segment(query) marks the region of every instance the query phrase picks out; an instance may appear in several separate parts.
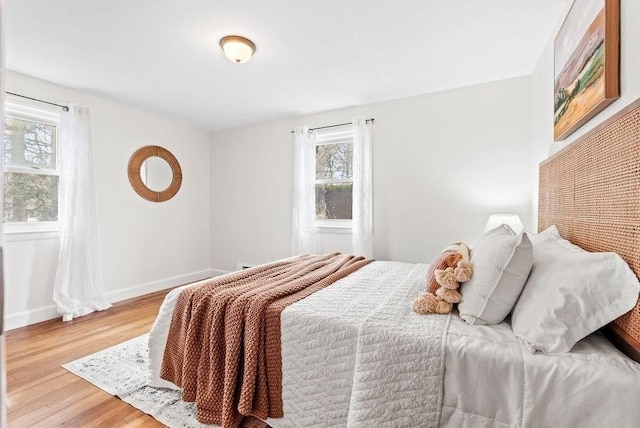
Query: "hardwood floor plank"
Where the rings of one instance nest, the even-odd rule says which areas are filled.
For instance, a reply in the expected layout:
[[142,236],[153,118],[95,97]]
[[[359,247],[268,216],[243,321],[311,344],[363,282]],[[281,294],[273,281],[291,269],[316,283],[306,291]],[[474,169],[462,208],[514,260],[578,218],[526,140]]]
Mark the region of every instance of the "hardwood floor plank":
[[16,416],[21,416],[29,413],[32,406],[45,405],[51,407],[69,395],[69,391],[75,391],[85,388],[84,384],[87,383],[85,380],[70,374],[63,376],[57,376],[39,385],[30,384],[30,387],[23,389],[20,393],[12,394],[12,401],[10,407]]
[[6,332],[7,368],[8,427],[160,427],[164,425],[119,399],[112,396],[64,369],[61,365],[149,332],[161,303],[169,289],[159,292],[118,303],[108,310],[91,314],[66,323],[58,319],[44,322]]

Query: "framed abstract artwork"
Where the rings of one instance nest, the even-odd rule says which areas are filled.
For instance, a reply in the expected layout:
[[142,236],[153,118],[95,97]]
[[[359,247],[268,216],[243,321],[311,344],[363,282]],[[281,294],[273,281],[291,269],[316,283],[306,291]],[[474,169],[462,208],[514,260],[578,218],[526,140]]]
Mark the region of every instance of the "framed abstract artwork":
[[620,0],[575,0],[554,41],[554,136],[555,142],[564,139],[602,110],[619,96],[619,66]]

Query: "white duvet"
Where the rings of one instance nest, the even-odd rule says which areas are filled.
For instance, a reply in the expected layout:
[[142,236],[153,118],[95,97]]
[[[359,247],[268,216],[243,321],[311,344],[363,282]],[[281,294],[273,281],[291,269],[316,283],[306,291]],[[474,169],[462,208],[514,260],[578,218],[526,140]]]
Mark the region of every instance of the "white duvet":
[[525,345],[515,337],[508,323],[491,326],[470,326],[458,317],[453,315],[447,338],[445,388],[441,425],[447,427],[553,427],[616,428],[640,426],[640,366],[620,352],[602,334],[593,334],[578,343],[570,353],[556,355],[530,354]]
[[[284,418],[267,420],[273,428],[346,426],[353,427],[438,427],[443,395],[445,340],[449,316],[436,315],[429,317],[420,316],[411,310],[411,301],[423,291],[428,265],[391,262],[375,262],[365,266],[347,277],[286,308],[281,315],[282,371]],[[175,289],[167,296],[150,334],[149,344],[150,354],[151,386],[176,387],[158,377],[172,313],[180,289]]]
[[[424,291],[428,265],[391,262],[373,262],[353,274],[285,309],[282,314],[282,346],[284,418],[267,420],[273,428],[300,427],[426,427],[431,426],[460,427],[613,427],[634,427],[640,419],[640,405],[635,404],[640,394],[640,366],[620,353],[602,337],[594,335],[580,342],[571,353],[560,356],[529,354],[513,335],[507,322],[496,326],[469,326],[457,316],[419,316],[411,310],[412,300]],[[180,288],[167,295],[150,335],[150,382],[151,386],[176,387],[158,377],[172,311]]]
[[426,318],[411,311],[411,302],[423,290],[428,266],[388,262],[374,262],[335,284],[287,308],[282,314],[282,342],[284,418],[266,421],[275,428],[344,426],[353,427],[383,427],[438,426],[441,408],[444,368],[444,340],[449,317],[438,315]]

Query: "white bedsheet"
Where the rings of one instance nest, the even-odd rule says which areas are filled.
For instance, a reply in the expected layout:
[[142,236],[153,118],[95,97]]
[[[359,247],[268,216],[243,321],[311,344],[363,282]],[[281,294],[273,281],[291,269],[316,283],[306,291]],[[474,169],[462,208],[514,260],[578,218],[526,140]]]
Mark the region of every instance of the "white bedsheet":
[[640,425],[640,366],[620,352],[602,335],[594,334],[579,342],[570,353],[558,355],[530,354],[524,345],[519,342],[507,322],[494,326],[470,326],[458,317],[453,315],[447,338],[445,388],[441,425],[445,427],[559,427],[603,428],[635,427]]
[[[640,366],[622,354],[601,335],[592,335],[578,343],[571,353],[562,355],[529,354],[515,337],[507,323],[494,326],[470,326],[458,317],[420,316],[411,311],[411,301],[423,291],[427,266],[392,262],[374,262],[340,281],[286,308],[282,315],[283,391],[285,417],[266,421],[275,428],[302,427],[384,426],[429,426],[429,420],[440,420],[440,425],[446,427],[636,427],[640,418]],[[151,386],[174,387],[158,377],[172,311],[180,289],[175,289],[166,297],[150,336]],[[433,348],[433,341],[422,342],[421,331],[426,338],[440,327],[429,324],[436,319],[445,319],[446,353],[444,380],[432,382],[428,379],[438,379],[438,350]],[[406,400],[415,400],[415,407],[407,406]],[[391,346],[394,336],[399,347]]]
[[159,313],[150,331],[148,344],[149,348],[149,385],[153,387],[158,387],[174,389],[179,388],[173,383],[160,378],[160,374],[163,356],[167,340],[173,312],[179,295],[182,290],[193,285],[201,283],[200,282],[193,284],[188,284],[184,286],[176,288],[170,291],[165,298],[159,310]]
[[[411,301],[424,290],[428,265],[391,262],[374,262],[330,286],[286,308],[281,318],[284,418],[267,420],[273,428],[302,427],[438,426],[442,400],[446,330],[450,317],[438,315],[423,317],[411,311]],[[177,288],[167,296],[150,334],[150,386],[176,387],[158,377],[171,316],[177,296],[181,290]]]
[[449,317],[438,315],[426,318],[411,311],[411,301],[424,290],[428,266],[389,262],[374,262],[340,281],[287,308],[282,314],[282,342],[284,418],[267,420],[273,428],[310,427],[386,427],[438,426],[441,407],[444,366],[444,339]]

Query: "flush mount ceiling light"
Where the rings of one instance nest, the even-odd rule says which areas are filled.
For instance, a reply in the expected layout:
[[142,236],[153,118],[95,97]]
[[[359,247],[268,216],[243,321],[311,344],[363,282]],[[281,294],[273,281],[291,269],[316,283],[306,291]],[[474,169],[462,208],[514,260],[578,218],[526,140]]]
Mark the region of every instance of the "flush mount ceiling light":
[[249,61],[256,49],[255,44],[248,39],[241,36],[231,35],[222,38],[220,41],[220,45],[224,52],[226,57],[231,61],[235,63],[243,63]]

